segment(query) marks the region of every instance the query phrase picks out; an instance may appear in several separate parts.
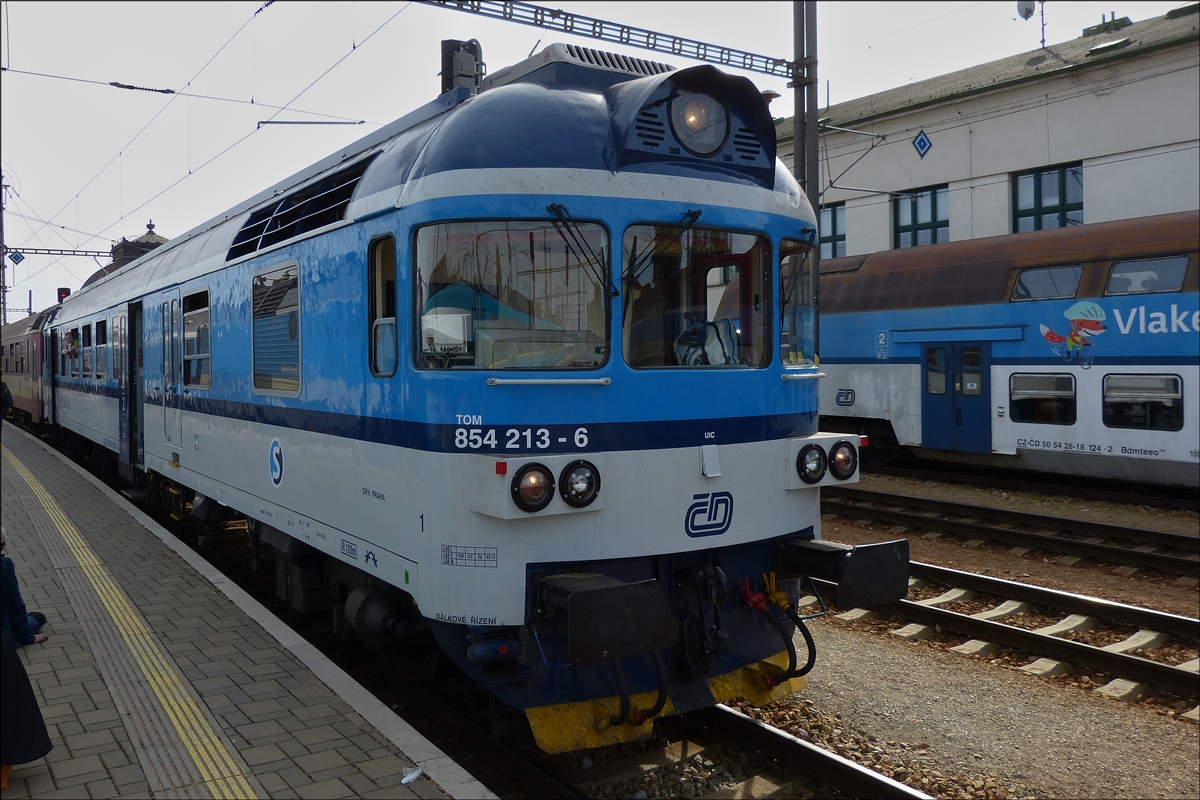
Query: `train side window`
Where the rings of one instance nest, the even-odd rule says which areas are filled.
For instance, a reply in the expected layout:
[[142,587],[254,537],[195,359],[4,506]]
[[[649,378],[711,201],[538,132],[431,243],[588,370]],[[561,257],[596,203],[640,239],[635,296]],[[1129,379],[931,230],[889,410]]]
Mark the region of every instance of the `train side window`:
[[102,379],[106,377],[109,354],[107,335],[107,320],[100,320],[95,323],[95,378]]
[[1174,375],[1111,374],[1104,377],[1104,424],[1111,428],[1126,428],[1150,430],[1179,431],[1183,426],[1182,378]]
[[1132,294],[1179,291],[1183,284],[1188,264],[1188,257],[1182,255],[1167,257],[1118,262],[1113,265],[1106,289],[1106,295]]
[[183,364],[183,381],[186,386],[209,388],[211,381],[211,350],[209,294],[206,290],[185,296],[183,300],[183,325],[184,341]]
[[298,262],[294,260],[256,274],[252,281],[253,321],[252,339],[253,381],[256,391],[298,396],[300,392],[301,368],[301,318],[299,268]]
[[91,377],[92,371],[92,327],[90,324],[82,327],[82,338],[81,342],[82,360],[82,377],[86,378]]
[[120,381],[122,376],[124,351],[121,334],[121,324],[124,317],[118,316],[112,317],[111,327],[113,335],[112,338],[112,377],[114,381]]
[[1076,294],[1082,273],[1082,266],[1073,266],[1045,269],[1036,269],[1024,270],[1019,274],[1012,296],[1012,301],[1073,298]]
[[812,282],[813,262],[811,247],[797,240],[784,238],[780,244],[780,281],[783,294],[782,324],[780,333],[782,362],[786,365],[815,365],[815,338],[816,312],[813,300],[813,286]]
[[390,236],[373,241],[370,245],[368,275],[369,333],[370,337],[369,360],[371,371],[376,376],[389,377],[395,374],[397,366],[396,293],[396,253],[395,240]]
[[1077,414],[1077,404],[1075,378],[1070,374],[1012,374],[1010,378],[1010,418],[1013,422],[1064,425],[1074,425]]
[[927,348],[926,352],[927,378],[927,393],[933,395],[944,395],[946,391],[946,352],[944,348]]
[[982,349],[977,347],[966,347],[961,350],[960,359],[961,363],[962,393],[966,396],[979,396],[982,392]]

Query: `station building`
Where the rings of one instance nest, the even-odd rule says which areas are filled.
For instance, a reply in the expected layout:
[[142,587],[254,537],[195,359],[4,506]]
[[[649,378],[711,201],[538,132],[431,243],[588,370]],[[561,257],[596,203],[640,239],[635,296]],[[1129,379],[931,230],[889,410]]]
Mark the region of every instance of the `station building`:
[[[820,115],[821,202],[819,231],[822,259],[1058,227],[1193,210],[1200,205],[1200,6],[1195,2],[1141,23],[1117,17],[1087,29],[1076,39],[828,107]],[[792,164],[794,120],[777,120],[778,153],[786,165]]]

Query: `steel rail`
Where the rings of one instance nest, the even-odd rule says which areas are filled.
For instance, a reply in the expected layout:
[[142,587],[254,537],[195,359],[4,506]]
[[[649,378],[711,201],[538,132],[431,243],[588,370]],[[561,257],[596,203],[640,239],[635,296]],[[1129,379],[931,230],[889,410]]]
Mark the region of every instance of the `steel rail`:
[[864,471],[870,473],[982,486],[995,488],[1122,503],[1147,505],[1158,508],[1193,511],[1200,511],[1200,500],[1193,496],[1182,496],[1182,490],[1173,494],[1171,489],[1150,485],[1143,487],[1148,493],[1140,494],[1130,490],[1117,488],[1107,489],[1102,487],[1110,484],[1118,486],[1116,481],[1101,480],[1102,485],[1081,486],[1071,482],[1068,476],[1056,475],[1042,475],[1031,479],[993,477],[985,470],[973,471],[963,465],[954,465],[959,471],[952,473],[933,468],[912,468],[865,465]]
[[1141,529],[1077,519],[1035,514],[1013,510],[965,504],[948,501],[848,487],[836,487],[827,491],[832,495],[869,502],[877,502],[892,505],[905,505],[965,517],[997,519],[1008,523],[1085,535],[1127,540],[1188,551],[1200,552],[1200,535],[1178,534],[1147,529]]
[[1200,619],[1182,616],[1068,592],[917,562],[910,562],[910,576],[937,583],[1053,608],[1060,610],[1153,630],[1176,637],[1200,640]]
[[798,768],[824,784],[835,787],[856,798],[893,798],[909,800],[931,800],[931,796],[774,727],[748,716],[723,704],[688,715],[707,724],[712,729],[783,756],[794,756]]
[[[1004,646],[1053,658],[1065,662],[1194,696],[1200,688],[1200,675],[1176,666],[1122,653],[1107,651],[1101,648],[998,622],[980,619],[956,612],[907,600],[901,600],[879,606],[875,610],[881,613]],[[835,584],[817,579],[815,583],[832,592]]]
[[[1029,545],[1056,552],[1104,561],[1141,566],[1170,573],[1200,578],[1200,559],[1195,556],[1175,556],[1158,553],[1147,553],[1128,548],[1063,538],[1059,536],[1019,531],[973,523],[948,520],[919,514],[857,505],[848,502],[822,498],[822,510],[860,518],[871,519],[914,527],[930,528],[969,538],[988,540],[1017,545]],[[893,505],[901,505],[903,500],[886,501]]]

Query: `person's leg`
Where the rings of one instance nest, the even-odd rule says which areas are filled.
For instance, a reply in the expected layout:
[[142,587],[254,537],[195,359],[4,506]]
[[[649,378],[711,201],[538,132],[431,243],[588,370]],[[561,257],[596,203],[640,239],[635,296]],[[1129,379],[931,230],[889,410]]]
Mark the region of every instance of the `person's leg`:
[[29,625],[31,630],[36,634],[45,626],[47,619],[43,613],[35,611],[33,612],[28,612]]

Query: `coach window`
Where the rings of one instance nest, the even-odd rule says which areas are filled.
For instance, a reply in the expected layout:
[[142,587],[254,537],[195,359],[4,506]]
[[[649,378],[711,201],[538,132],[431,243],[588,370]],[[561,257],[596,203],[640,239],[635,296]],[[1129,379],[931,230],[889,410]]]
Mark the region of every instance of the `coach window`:
[[1125,375],[1111,374],[1104,377],[1104,423],[1107,427],[1170,431],[1180,431],[1183,426],[1183,410],[1182,383],[1179,376],[1169,375]]
[[927,348],[926,354],[927,376],[927,393],[933,395],[944,395],[946,391],[946,350],[942,348]]
[[1057,228],[1083,224],[1083,194],[1082,190],[1083,172],[1081,164],[1032,171],[1013,176],[1013,232],[1024,232]]
[[1180,256],[1117,262],[1113,266],[1106,289],[1106,295],[1132,294],[1179,291],[1183,284],[1188,264],[1188,256]]
[[1082,266],[1071,266],[1046,269],[1035,269],[1025,270],[1020,273],[1013,291],[1012,300],[1017,301],[1073,298],[1076,294],[1082,273]]
[[627,361],[633,367],[765,367],[770,360],[769,329],[771,306],[766,285],[770,247],[765,237],[710,228],[689,228],[680,233],[679,225],[641,225],[628,228],[623,238],[624,304],[623,350]]
[[104,379],[108,373],[107,364],[108,366],[109,353],[107,333],[107,320],[100,320],[95,323],[95,377],[98,379]]
[[501,220],[443,223],[422,227],[415,233],[415,303],[413,329],[416,362],[419,369],[530,369],[585,370],[601,367],[608,360],[609,270],[609,241],[607,231],[598,224],[568,220],[562,222]]
[[253,322],[253,379],[255,389],[263,393],[277,393],[298,396],[300,391],[301,336],[299,262],[293,261],[255,275],[252,282]]
[[1076,398],[1075,377],[1069,374],[1012,374],[1010,378],[1010,418],[1013,422],[1064,425],[1073,425],[1076,420]]
[[781,332],[781,358],[785,365],[815,365],[815,335],[816,315],[813,300],[812,273],[813,261],[809,245],[793,239],[783,239],[780,244],[780,260],[779,271],[783,297]]
[[82,377],[87,378],[91,377],[92,373],[92,328],[90,324],[82,327],[81,353],[82,351]]
[[940,243],[949,241],[948,187],[943,186],[920,190],[893,199],[894,223],[894,247],[898,249]]
[[183,325],[184,341],[183,364],[183,381],[186,386],[208,388],[211,382],[210,343],[209,292],[206,290],[183,297]]
[[822,260],[831,258],[844,257],[846,253],[846,203],[840,203],[821,207],[820,211],[819,232],[820,256]]
[[394,239],[390,236],[373,241],[370,246],[368,271],[369,337],[370,346],[369,353],[370,367],[373,374],[383,377],[394,375],[397,367],[396,295],[396,251]]

